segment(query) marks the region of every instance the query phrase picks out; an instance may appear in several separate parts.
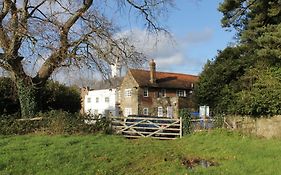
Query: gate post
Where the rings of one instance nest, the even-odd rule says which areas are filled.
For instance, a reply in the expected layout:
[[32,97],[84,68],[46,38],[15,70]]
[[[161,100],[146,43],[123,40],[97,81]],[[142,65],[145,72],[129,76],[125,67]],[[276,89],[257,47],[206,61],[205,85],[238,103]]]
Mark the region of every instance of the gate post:
[[182,138],[182,117],[180,117],[180,138]]

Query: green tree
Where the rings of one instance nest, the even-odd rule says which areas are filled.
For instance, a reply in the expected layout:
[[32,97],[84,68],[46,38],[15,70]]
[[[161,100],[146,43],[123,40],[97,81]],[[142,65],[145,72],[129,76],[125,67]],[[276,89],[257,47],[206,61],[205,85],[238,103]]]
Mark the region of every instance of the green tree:
[[9,78],[3,77],[1,78],[0,79],[0,115],[5,113],[6,114],[11,114],[17,112],[18,112],[19,107],[18,100],[17,98],[15,85],[14,85],[12,80]]
[[[78,87],[72,86],[69,87],[52,81],[47,81],[46,85],[44,86],[41,94],[40,95],[40,99],[41,111],[45,112],[51,110],[61,110],[73,113],[79,111],[81,106],[80,92]],[[0,114],[11,114],[20,112],[20,107],[17,92],[16,86],[10,78],[2,77],[0,79]]]
[[236,46],[229,47],[218,53],[218,56],[212,61],[207,63],[200,77],[199,83],[197,87],[197,95],[200,103],[210,105],[214,111],[236,114],[242,114],[259,116],[260,115],[281,114],[279,101],[280,95],[280,77],[281,56],[280,43],[281,29],[280,25],[281,19],[281,1],[277,0],[224,0],[219,7],[219,11],[223,12],[222,27],[233,28],[237,31],[237,41]]

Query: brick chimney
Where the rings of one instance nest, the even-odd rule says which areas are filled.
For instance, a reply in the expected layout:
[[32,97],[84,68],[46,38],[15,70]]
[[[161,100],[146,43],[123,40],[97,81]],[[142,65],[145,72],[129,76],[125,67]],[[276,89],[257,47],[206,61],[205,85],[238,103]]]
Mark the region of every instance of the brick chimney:
[[149,64],[150,68],[150,82],[152,83],[156,83],[156,62],[155,64],[154,59],[152,59]]

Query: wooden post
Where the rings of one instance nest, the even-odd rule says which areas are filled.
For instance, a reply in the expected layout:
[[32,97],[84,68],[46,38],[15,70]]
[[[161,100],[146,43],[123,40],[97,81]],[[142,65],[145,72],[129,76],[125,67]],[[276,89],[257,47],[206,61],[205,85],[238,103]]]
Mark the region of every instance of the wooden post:
[[180,117],[180,137],[181,139],[183,134],[182,133],[183,126],[182,128],[182,117]]

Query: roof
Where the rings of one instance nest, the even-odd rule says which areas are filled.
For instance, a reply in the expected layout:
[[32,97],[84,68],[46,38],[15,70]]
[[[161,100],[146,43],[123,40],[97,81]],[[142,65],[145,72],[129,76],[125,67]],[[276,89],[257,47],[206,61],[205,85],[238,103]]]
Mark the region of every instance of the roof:
[[130,71],[132,75],[139,85],[139,86],[144,87],[152,87],[169,88],[186,89],[190,89],[192,86],[192,84],[197,82],[199,77],[194,75],[182,74],[178,73],[162,72],[157,72],[156,70],[156,83],[154,83],[154,84],[150,82],[150,71],[138,69],[130,69]]
[[95,90],[108,89],[112,89],[116,88],[120,86],[123,80],[123,77],[114,77],[116,78],[106,79],[108,80],[103,80],[95,82],[93,86],[92,85],[91,90]]

